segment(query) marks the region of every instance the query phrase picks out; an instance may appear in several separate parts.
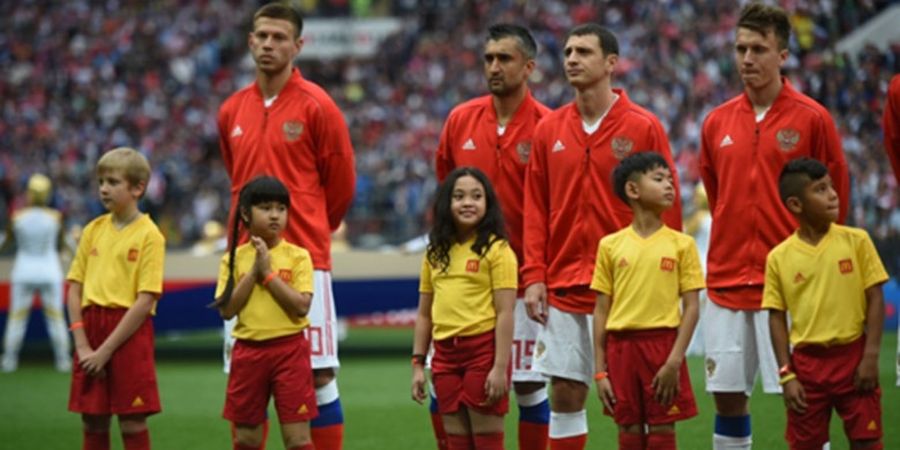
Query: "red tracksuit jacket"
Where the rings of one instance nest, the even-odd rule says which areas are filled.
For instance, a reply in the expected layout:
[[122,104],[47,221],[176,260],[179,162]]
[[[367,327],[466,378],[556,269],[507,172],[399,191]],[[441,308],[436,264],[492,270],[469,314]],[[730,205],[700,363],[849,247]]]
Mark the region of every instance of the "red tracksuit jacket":
[[[681,229],[680,191],[668,141],[659,120],[651,113],[631,102],[623,90],[613,89],[619,96],[597,130],[589,136],[583,129],[582,119],[574,101],[544,117],[536,127],[532,141],[532,153],[526,172],[524,218],[524,259],[523,278],[525,286],[544,281],[549,289],[549,303],[558,309],[576,313],[592,313],[596,295],[587,289],[592,277],[598,243],[601,238],[630,224],[632,217],[631,209],[615,195],[612,184],[612,171],[621,159],[632,152],[659,151],[668,162],[676,184],[676,204],[662,216],[666,224],[677,231]],[[580,294],[574,295],[562,292],[571,287],[579,287]]]
[[887,97],[884,109],[884,142],[898,185],[900,185],[900,74],[893,76],[890,83]]
[[352,201],[355,188],[355,171],[353,151],[347,126],[342,114],[334,102],[322,88],[304,79],[298,69],[294,68],[291,77],[270,107],[265,108],[261,91],[255,82],[229,97],[220,108],[218,119],[221,155],[232,182],[232,215],[235,210],[240,189],[246,182],[259,175],[277,176],[288,188],[291,196],[291,204],[285,237],[288,241],[306,248],[310,253],[316,270],[331,270],[330,250],[331,232],[338,227]]
[[840,200],[839,222],[843,222],[849,205],[849,175],[836,128],[827,110],[815,101],[795,90],[787,79],[783,79],[784,86],[762,121],[757,123],[752,105],[746,94],[742,94],[717,107],[706,118],[702,131],[700,173],[707,192],[712,222],[707,268],[707,282],[710,298],[723,306],[736,309],[760,309],[761,294],[724,298],[716,293],[716,289],[757,286],[761,288],[764,282],[765,261],[768,252],[796,229],[797,223],[781,201],[778,191],[778,178],[783,167],[789,160],[804,156],[818,159],[827,166]]
[[436,156],[436,174],[441,183],[454,168],[468,166],[476,167],[484,172],[492,184],[499,198],[511,246],[518,257],[520,268],[523,262],[522,241],[524,186],[525,170],[531,149],[532,135],[537,122],[551,110],[534,99],[529,92],[508,123],[502,137],[497,134],[498,122],[491,95],[480,97],[461,104],[452,110],[445,124]]

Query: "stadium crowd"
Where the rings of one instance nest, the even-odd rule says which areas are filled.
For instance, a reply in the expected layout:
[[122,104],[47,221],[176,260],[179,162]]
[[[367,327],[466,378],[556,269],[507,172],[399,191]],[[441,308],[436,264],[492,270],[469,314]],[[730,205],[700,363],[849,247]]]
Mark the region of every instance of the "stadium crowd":
[[[144,203],[174,247],[187,246],[201,235],[204,222],[226,218],[229,182],[220,162],[215,117],[222,99],[253,79],[253,65],[247,51],[246,35],[232,30],[248,29],[256,1],[227,0],[138,2],[125,0],[99,3],[79,0],[61,3],[36,1],[14,2],[0,20],[0,223],[5,223],[10,206],[21,205],[26,180],[35,170],[49,174],[56,186],[53,204],[65,213],[69,224],[84,223],[103,210],[95,197],[92,168],[100,152],[121,145],[134,145],[147,155],[155,172]],[[354,246],[373,247],[402,242],[425,232],[435,182],[432,162],[443,120],[455,103],[485,93],[480,54],[484,30],[493,22],[508,21],[530,26],[539,42],[538,67],[531,86],[537,99],[554,108],[573,96],[563,74],[560,40],[572,25],[593,20],[608,26],[619,36],[622,54],[614,84],[625,88],[632,100],[656,112],[667,129],[684,187],[698,183],[699,129],[708,110],[740,91],[731,50],[738,5],[708,0],[571,2],[561,1],[529,2],[509,0],[494,2],[435,0],[425,2],[393,1],[352,2],[311,0],[296,3],[312,16],[393,14],[402,17],[405,25],[383,43],[375,58],[300,62],[304,75],[326,87],[345,113],[356,152],[358,175],[356,200],[347,219],[349,239]],[[883,99],[890,76],[900,71],[900,42],[885,53],[870,45],[855,57],[835,52],[835,43],[888,5],[886,1],[795,0],[781,3],[793,14],[794,37],[785,73],[798,87],[828,107],[838,124],[853,180],[851,224],[868,228],[882,249],[900,248],[900,199],[882,148],[880,122]],[[897,274],[899,253],[895,250],[884,262]]]

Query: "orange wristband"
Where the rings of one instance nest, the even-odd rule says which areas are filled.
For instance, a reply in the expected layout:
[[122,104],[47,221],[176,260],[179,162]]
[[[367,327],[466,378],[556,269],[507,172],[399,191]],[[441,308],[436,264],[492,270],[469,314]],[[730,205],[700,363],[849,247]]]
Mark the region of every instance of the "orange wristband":
[[270,274],[265,277],[261,284],[266,287],[277,275],[278,274],[274,271],[273,270]]
[[599,371],[601,372],[597,372],[594,377],[595,381],[599,381],[608,378],[608,372],[606,371]]
[[78,321],[70,324],[69,329],[71,331],[73,331],[77,329],[84,328],[84,324],[83,321]]
[[786,364],[780,368],[778,372],[779,376],[782,377],[786,376],[787,374],[792,373],[791,370],[790,364]]
[[426,361],[426,355],[422,354],[413,354],[412,357],[411,364],[414,366],[424,366]]

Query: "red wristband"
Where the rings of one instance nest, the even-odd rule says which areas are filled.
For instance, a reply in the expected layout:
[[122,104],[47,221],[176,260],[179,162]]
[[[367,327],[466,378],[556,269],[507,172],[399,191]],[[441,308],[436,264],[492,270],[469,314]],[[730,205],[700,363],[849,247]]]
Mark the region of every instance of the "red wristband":
[[78,321],[70,324],[69,329],[71,331],[73,331],[77,329],[84,328],[84,324],[83,321]]
[[261,283],[263,286],[267,286],[276,276],[277,278],[277,273],[273,270],[270,274],[265,277]]
[[608,372],[606,371],[599,371],[601,372],[597,372],[594,377],[595,381],[599,381],[608,378]]

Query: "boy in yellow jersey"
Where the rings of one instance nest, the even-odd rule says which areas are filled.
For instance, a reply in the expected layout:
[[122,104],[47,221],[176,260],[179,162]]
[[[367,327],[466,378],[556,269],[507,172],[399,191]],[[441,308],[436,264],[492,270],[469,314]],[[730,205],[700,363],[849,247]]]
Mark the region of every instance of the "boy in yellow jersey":
[[[289,191],[281,181],[274,177],[260,176],[246,183],[239,192],[229,251],[221,261],[215,303],[224,319],[238,318],[231,335],[236,339],[233,349],[223,416],[234,424],[233,450],[250,450],[263,448],[267,407],[270,397],[274,398],[286,450],[310,450],[314,448],[311,440],[310,421],[318,415],[310,355],[311,351],[306,332],[310,325],[308,316],[313,294],[313,266],[309,251],[283,239],[291,203]],[[238,246],[241,224],[249,231],[249,242]]]
[[623,159],[612,173],[615,193],[632,208],[633,214],[631,225],[600,240],[591,288],[598,292],[594,315],[595,378],[600,399],[619,426],[619,448],[625,450],[649,448],[663,450],[676,449],[674,422],[696,416],[697,410],[684,356],[697,322],[699,313],[698,298],[704,282],[697,249],[693,238],[665,226],[660,216],[676,201],[671,171],[666,160],[656,152],[640,152]]
[[[818,449],[829,440],[829,423],[832,407],[838,411],[853,449],[882,449],[882,425],[877,363],[884,317],[884,307],[881,286],[889,278],[868,234],[863,230],[835,224],[840,204],[826,167],[815,159],[803,158],[787,162],[780,175],[779,190],[782,201],[799,223],[797,231],[768,253],[762,307],[770,310],[770,331],[787,409],[787,429],[785,435],[791,449]],[[786,312],[791,314],[791,326],[788,330]]]
[[135,150],[123,147],[106,152],[96,164],[100,200],[109,213],[96,218],[85,227],[69,272],[68,309],[76,352],[68,410],[82,414],[84,438],[82,448],[86,450],[109,449],[109,431],[111,415],[118,415],[125,450],[143,450],[151,448],[145,417],[161,411],[155,372],[153,327],[150,319],[162,290],[165,240],[149,216],[141,213],[137,205],[146,188],[150,175],[150,167],[145,157]]

